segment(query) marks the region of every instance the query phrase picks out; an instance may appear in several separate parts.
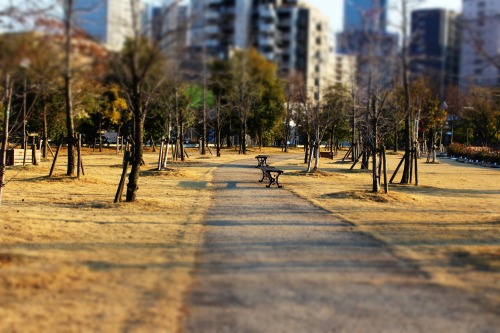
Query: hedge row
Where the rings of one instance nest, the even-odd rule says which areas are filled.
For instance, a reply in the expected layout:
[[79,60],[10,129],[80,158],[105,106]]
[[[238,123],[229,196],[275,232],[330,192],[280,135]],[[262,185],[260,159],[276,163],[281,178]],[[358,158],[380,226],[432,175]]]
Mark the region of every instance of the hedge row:
[[491,149],[486,147],[472,147],[457,143],[452,143],[448,148],[448,155],[452,157],[461,157],[476,161],[482,161],[486,163],[495,163],[500,164],[500,151]]

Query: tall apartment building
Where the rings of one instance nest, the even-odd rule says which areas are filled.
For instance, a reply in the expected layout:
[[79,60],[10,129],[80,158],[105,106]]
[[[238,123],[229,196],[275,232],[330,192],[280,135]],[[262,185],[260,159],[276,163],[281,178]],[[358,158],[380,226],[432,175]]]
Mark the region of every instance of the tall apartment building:
[[387,0],[346,0],[344,4],[344,31],[351,31],[355,30],[360,31],[368,31],[385,32],[387,25]]
[[244,49],[250,46],[249,37],[250,22],[253,6],[253,0],[191,0],[190,4],[192,24],[189,33],[189,45],[196,48],[204,48],[206,52],[212,56],[216,56],[220,58],[226,58],[232,49]]
[[188,33],[189,11],[188,6],[179,4],[178,2],[171,0],[166,0],[162,6],[150,6],[147,11],[146,25],[144,29],[152,40],[159,43],[160,47],[173,59],[186,52],[188,41]]
[[425,76],[432,79],[432,83],[435,83],[435,88],[442,98],[444,98],[445,88],[450,85],[458,85],[460,45],[460,40],[459,17],[456,13],[443,9],[423,9],[413,11],[411,17],[411,41],[409,51],[411,61],[410,66],[411,72],[414,77]]
[[475,85],[483,86],[496,87],[500,87],[500,1],[496,0],[463,0],[462,29],[461,59],[460,70],[460,85],[462,89],[468,89]]
[[386,85],[391,85],[391,79],[394,68],[394,57],[396,56],[398,47],[398,35],[387,32],[387,24],[388,0],[345,0],[344,13],[344,27],[343,31],[337,34],[337,51],[342,54],[351,55],[356,56],[357,70],[357,83],[360,85],[368,85],[376,75],[376,82]]
[[328,86],[330,59],[329,55],[332,51],[332,43],[329,30],[329,19],[313,7],[305,4],[298,5],[296,3],[292,5],[283,5],[277,9],[278,22],[277,31],[280,38],[275,42],[280,73],[283,77],[292,72],[298,72],[303,74],[305,84],[307,88],[309,95],[316,99],[320,99],[323,92]]
[[357,66],[356,63],[356,57],[352,55],[348,55],[337,53],[331,53],[329,56],[327,73],[326,74],[326,81],[329,86],[332,86],[340,84],[349,89],[355,83]]
[[302,73],[310,96],[320,99],[322,90],[326,88],[325,79],[326,68],[328,64],[328,55],[331,50],[331,40],[329,34],[328,19],[312,7],[295,0],[191,0],[191,6],[192,14],[195,19],[190,34],[190,44],[198,48],[202,47],[211,55],[226,59],[232,50],[254,47],[269,60],[277,63],[280,75],[285,76],[292,71]]
[[108,50],[117,51],[121,49],[126,38],[133,35],[132,18],[132,11],[130,1],[116,0],[75,0],[74,5],[74,14],[76,26],[87,33],[98,42],[102,43]]

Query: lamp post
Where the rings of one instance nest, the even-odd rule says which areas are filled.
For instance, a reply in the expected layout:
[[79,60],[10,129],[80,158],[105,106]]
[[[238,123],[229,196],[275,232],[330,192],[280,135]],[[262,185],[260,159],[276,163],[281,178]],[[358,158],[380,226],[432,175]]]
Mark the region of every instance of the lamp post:
[[27,131],[26,133],[27,118],[26,111],[27,107],[26,103],[27,87],[27,71],[30,65],[31,61],[27,58],[23,58],[20,62],[20,66],[23,68],[24,72],[23,98],[23,139],[22,148],[24,149],[23,162],[23,166],[25,166],[26,162],[27,146],[26,148],[27,142]]

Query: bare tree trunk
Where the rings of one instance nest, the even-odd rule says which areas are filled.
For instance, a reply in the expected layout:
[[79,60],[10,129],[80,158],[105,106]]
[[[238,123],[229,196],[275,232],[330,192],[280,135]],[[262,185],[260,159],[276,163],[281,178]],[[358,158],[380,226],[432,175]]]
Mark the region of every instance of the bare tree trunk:
[[166,145],[163,162],[162,163],[162,164],[165,168],[168,162],[169,149],[170,143],[170,132],[171,128],[170,121],[170,117],[169,120],[167,122],[167,133],[165,141],[166,141]]
[[247,128],[246,117],[243,117],[241,127],[241,150],[242,154],[246,154],[246,140]]
[[48,134],[47,113],[47,102],[46,104],[45,96],[43,96],[42,99],[42,103],[43,123],[42,138],[43,142],[42,149],[42,155],[43,159],[47,159],[47,152],[49,143],[48,142]]
[[398,135],[398,130],[397,125],[395,125],[394,132],[394,152],[397,153],[398,151],[398,138],[399,140]]
[[[219,157],[221,156],[221,128],[219,114],[217,116],[216,127],[216,156]],[[216,111],[219,113],[219,109]]]
[[205,53],[204,51],[203,68],[203,120],[202,118],[203,126],[201,142],[201,155],[205,155],[206,153],[207,137],[207,107],[206,103],[207,87],[207,79],[206,66]]
[[134,101],[135,105],[134,116],[134,139],[131,164],[131,171],[129,175],[129,181],[127,185],[126,201],[131,202],[135,201],[138,188],[138,183],[141,166],[143,155],[143,144],[144,124],[144,120],[143,113],[138,101]]
[[11,102],[12,91],[10,85],[10,77],[7,73],[6,80],[5,97],[6,103],[4,119],[3,132],[3,139],[1,148],[0,171],[0,206],[2,202],[3,190],[5,186],[6,157],[8,145],[9,129],[9,122]]
[[402,0],[402,16],[403,18],[402,23],[403,29],[401,59],[403,79],[404,97],[405,126],[404,130],[405,148],[405,156],[406,156],[401,180],[401,184],[409,184],[410,170],[411,133],[411,125],[410,102],[410,95],[408,71],[408,50],[407,15],[408,17],[406,0]]
[[355,109],[356,111],[355,104],[355,97],[353,92],[352,94],[352,104],[353,102],[352,109],[352,114],[351,123],[352,127],[351,140],[351,161],[353,162],[356,160],[357,156],[357,151],[356,146],[355,148],[356,143],[355,116]]
[[306,172],[310,172],[311,170],[311,166],[314,143],[311,139],[311,142],[308,143],[307,149],[309,152],[309,157],[307,161],[308,164]]
[[380,188],[379,173],[379,169],[377,165],[378,143],[378,112],[377,108],[376,99],[373,95],[372,108],[372,112],[373,116],[372,121],[372,137],[373,135],[372,143],[373,141],[372,148],[372,179],[373,177],[372,190],[373,192],[378,193]]
[[103,114],[99,113],[99,123],[98,132],[99,148],[99,152],[102,152],[102,115]]
[[65,17],[65,62],[64,85],[65,106],[66,112],[66,120],[68,153],[67,176],[74,176],[75,172],[75,159],[74,138],[75,134],[74,129],[73,111],[71,86],[72,68],[71,70],[72,62],[72,53],[71,46],[73,30],[73,10],[74,12],[73,0],[66,0]]
[[184,125],[182,115],[180,116],[179,125],[179,131],[178,135],[180,155],[181,161],[185,161],[184,142]]
[[307,133],[306,138],[306,143],[304,145],[305,154],[304,159],[304,163],[308,163],[309,157],[309,149],[310,139],[310,135],[311,134]]
[[320,151],[320,132],[319,125],[317,125],[316,132],[316,141],[314,153],[315,153],[314,159],[315,158],[314,170],[318,170],[319,168],[319,163],[320,157],[319,159]]
[[287,116],[286,114],[284,133],[285,131],[284,140],[285,140],[284,145],[284,151],[285,153],[288,152],[288,143],[290,140],[290,112],[291,114],[289,103],[287,103]]

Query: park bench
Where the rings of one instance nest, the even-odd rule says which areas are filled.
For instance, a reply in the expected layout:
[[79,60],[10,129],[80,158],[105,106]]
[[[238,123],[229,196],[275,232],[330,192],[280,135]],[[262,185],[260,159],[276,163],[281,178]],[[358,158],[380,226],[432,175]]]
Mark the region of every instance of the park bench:
[[324,152],[320,152],[320,158],[325,158],[332,159],[332,161],[334,157],[334,153],[330,151],[322,151]]
[[258,164],[255,168],[264,167],[268,166],[267,161],[268,155],[258,155],[255,157],[257,160]]
[[269,184],[265,186],[270,188],[272,184],[277,185],[278,189],[283,187],[279,184],[279,177],[284,171],[271,166],[260,166],[258,167],[262,172],[262,177],[260,181],[259,179],[259,182],[263,182],[266,178],[269,182]]
[[283,188],[282,187],[279,183],[279,177],[284,171],[268,165],[267,162],[268,155],[259,155],[255,157],[257,159],[258,165],[255,167],[258,168],[262,171],[262,176],[261,180],[258,181],[262,183],[265,179],[269,181],[269,184],[265,186],[267,187],[271,187],[271,185],[275,185],[279,188]]

